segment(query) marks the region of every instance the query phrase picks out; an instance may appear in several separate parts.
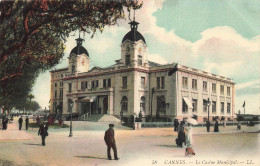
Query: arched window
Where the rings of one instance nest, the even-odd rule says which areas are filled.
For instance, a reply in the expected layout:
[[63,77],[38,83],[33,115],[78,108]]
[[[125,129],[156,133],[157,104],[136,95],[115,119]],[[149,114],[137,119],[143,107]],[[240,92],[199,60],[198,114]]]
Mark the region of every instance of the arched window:
[[140,110],[143,115],[145,112],[145,98],[143,95],[140,100]]
[[126,96],[123,96],[121,100],[121,110],[125,112],[127,112],[128,108],[128,100]]

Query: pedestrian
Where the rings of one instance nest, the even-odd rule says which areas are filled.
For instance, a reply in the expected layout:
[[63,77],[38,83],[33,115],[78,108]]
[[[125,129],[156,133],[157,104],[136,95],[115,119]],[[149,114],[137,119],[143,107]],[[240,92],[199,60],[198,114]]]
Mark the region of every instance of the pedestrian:
[[185,128],[185,145],[186,143],[185,155],[188,156],[195,155],[195,153],[192,147],[192,130],[191,125],[189,122],[188,124]]
[[216,121],[214,127],[214,132],[219,132],[219,124],[217,120]]
[[182,147],[185,145],[185,134],[184,125],[184,121],[182,121],[179,126],[178,136],[175,141],[176,141],[177,146]]
[[116,144],[114,136],[114,128],[113,130],[114,124],[109,124],[109,129],[106,130],[104,138],[105,142],[107,146],[107,156],[109,160],[112,160],[110,150],[111,152],[111,148],[112,148],[114,152],[114,156],[115,160],[118,160],[119,159],[117,155],[117,151]]
[[237,126],[237,130],[241,130],[241,123],[242,122],[238,121]]
[[41,135],[42,139],[42,146],[45,146],[45,139],[47,135],[48,137],[48,124],[45,122],[43,122],[40,126],[39,128],[38,135]]
[[226,120],[224,120],[223,123],[223,127],[226,127]]
[[175,119],[174,122],[174,131],[177,132],[178,132],[179,123],[178,119]]
[[6,130],[7,128],[8,119],[9,118],[5,117],[2,122],[2,130]]
[[19,123],[19,130],[21,130],[23,121],[22,116],[21,116],[18,121]]
[[25,120],[26,124],[26,130],[28,130],[29,123],[29,119],[27,115]]
[[208,119],[206,123],[207,131],[208,132],[210,132],[210,126],[211,124],[209,120]]
[[188,124],[185,128],[185,142],[186,146],[191,146],[192,145],[191,141],[192,143],[192,136],[191,125],[189,122]]
[[6,116],[5,121],[5,130],[7,130],[9,120]]

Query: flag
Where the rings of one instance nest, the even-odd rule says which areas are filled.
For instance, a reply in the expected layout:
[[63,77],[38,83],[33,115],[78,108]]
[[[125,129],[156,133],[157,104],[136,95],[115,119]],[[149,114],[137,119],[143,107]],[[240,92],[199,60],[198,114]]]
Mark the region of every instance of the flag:
[[244,103],[242,107],[245,107],[245,100]]
[[176,63],[176,65],[169,71],[168,76],[170,76],[175,73],[178,69],[178,67],[177,69],[178,63]]

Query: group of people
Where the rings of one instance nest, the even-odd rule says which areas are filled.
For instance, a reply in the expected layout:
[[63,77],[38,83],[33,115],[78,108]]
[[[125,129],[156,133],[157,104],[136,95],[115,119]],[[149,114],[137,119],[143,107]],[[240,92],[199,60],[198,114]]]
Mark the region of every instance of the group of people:
[[[22,115],[18,120],[19,126],[19,130],[23,129],[22,128],[23,120]],[[26,116],[25,123],[26,130],[28,130],[29,124],[29,120],[28,116]]]
[[186,149],[185,154],[188,155],[195,155],[194,151],[192,147],[192,131],[191,124],[184,121],[182,121],[179,123],[178,119],[175,119],[174,124],[174,131],[177,132],[178,132],[178,136],[175,141],[176,141],[177,146],[182,147],[184,147],[185,145]]

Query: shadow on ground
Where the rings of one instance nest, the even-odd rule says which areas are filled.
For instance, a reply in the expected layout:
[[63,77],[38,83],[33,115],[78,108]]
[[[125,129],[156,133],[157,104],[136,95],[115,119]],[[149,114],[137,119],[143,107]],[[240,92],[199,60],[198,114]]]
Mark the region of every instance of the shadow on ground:
[[154,145],[157,146],[161,147],[174,148],[181,148],[176,145]]
[[107,160],[107,158],[98,157],[92,156],[76,156],[74,157],[82,158],[95,159],[100,159]]
[[38,144],[28,143],[24,143],[22,144],[28,145],[41,146],[42,146],[42,144]]

